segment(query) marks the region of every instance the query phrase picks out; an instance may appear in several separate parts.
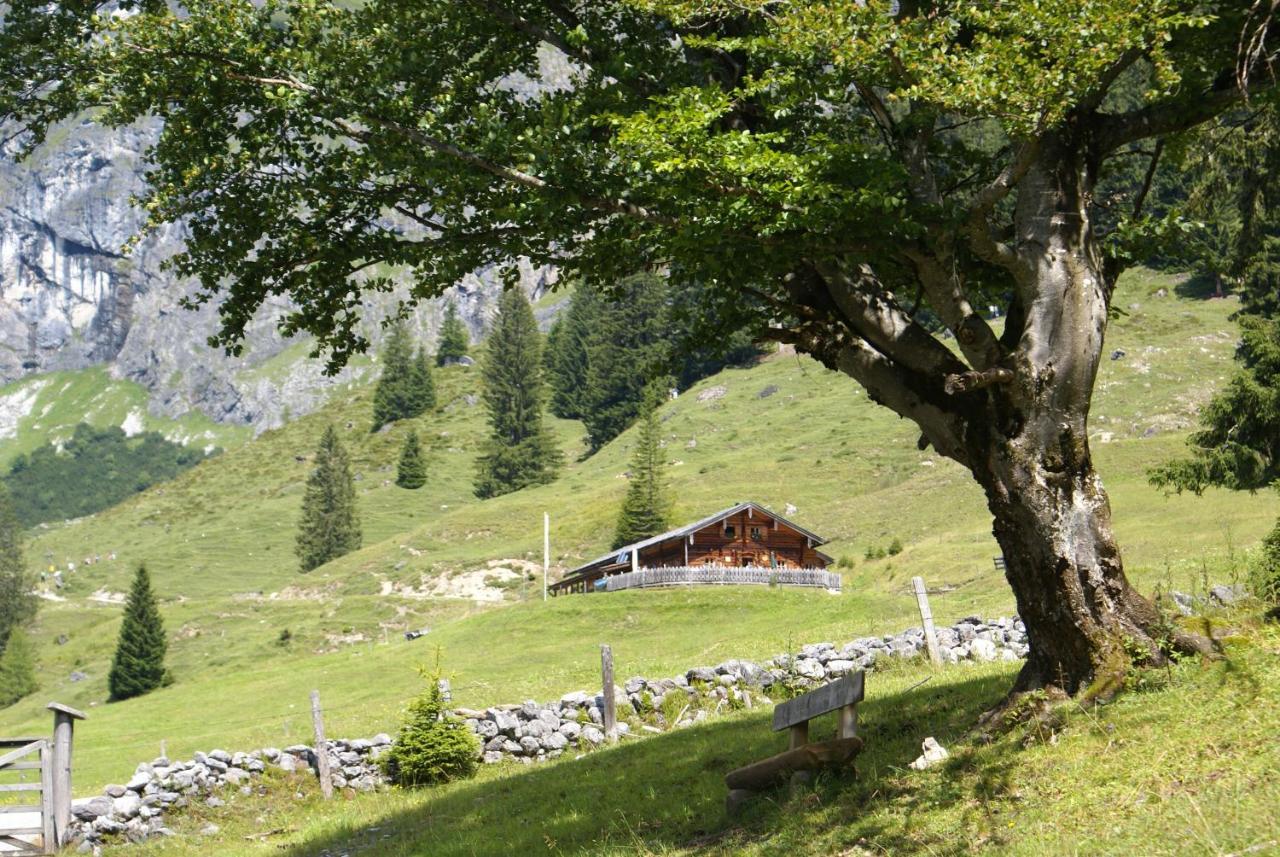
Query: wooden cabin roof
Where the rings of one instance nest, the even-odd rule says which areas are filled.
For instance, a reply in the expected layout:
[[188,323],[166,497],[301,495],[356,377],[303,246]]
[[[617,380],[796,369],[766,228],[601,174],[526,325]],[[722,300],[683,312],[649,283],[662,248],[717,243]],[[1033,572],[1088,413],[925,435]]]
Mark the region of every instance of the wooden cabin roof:
[[725,519],[749,510],[788,527],[811,540],[815,547],[826,543],[828,540],[800,526],[754,502],[748,501],[717,512],[705,518],[673,530],[619,548],[569,571],[565,576],[565,580],[599,566],[628,564],[631,553],[670,540],[685,537]]

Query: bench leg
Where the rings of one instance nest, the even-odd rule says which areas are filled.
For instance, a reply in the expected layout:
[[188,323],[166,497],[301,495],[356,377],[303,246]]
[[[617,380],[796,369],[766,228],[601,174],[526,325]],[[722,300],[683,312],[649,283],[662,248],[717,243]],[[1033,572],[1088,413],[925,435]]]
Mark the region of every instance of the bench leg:
[[856,705],[847,705],[839,709],[838,714],[838,719],[837,738],[846,738],[855,737],[857,733],[857,716]]
[[790,737],[789,749],[793,750],[808,744],[808,721],[791,726],[789,731]]

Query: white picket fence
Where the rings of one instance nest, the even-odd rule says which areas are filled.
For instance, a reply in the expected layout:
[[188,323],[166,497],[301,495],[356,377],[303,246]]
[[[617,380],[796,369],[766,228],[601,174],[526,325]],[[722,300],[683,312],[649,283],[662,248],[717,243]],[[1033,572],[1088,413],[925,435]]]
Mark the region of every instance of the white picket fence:
[[734,567],[718,566],[646,568],[611,576],[605,579],[605,591],[617,591],[626,589],[673,586],[722,585],[772,585],[810,587],[841,591],[841,577],[837,574],[814,569],[784,569],[754,566]]

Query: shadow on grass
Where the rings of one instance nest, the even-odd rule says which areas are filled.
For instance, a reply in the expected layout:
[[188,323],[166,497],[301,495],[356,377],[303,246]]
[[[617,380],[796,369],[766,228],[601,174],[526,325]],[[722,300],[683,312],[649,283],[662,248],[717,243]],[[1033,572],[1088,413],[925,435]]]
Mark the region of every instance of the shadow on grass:
[[1223,296],[1224,292],[1219,292],[1219,285],[1211,275],[1200,273],[1182,279],[1175,285],[1174,290],[1178,296],[1185,299],[1200,300]]
[[[932,734],[945,744],[956,741],[1007,689],[1012,676],[1001,673],[965,677],[952,672],[922,686],[895,693],[876,694],[875,676],[868,676],[868,699],[860,708],[861,732],[869,744],[858,762],[859,776],[823,775],[812,789],[792,796],[784,789],[760,797],[739,820],[725,817],[725,772],[786,748],[784,736],[770,731],[768,707],[657,737],[648,737],[582,757],[422,792],[419,804],[363,824],[348,822],[282,851],[289,857],[341,854],[381,855],[428,854],[434,856],[532,853],[639,852],[691,847],[732,854],[754,843],[772,850],[789,850],[788,840],[813,844],[815,822],[838,832],[839,840],[871,839],[879,849],[900,853],[922,847],[917,836],[904,833],[911,826],[909,817],[894,825],[877,825],[868,814],[869,807],[896,801],[895,812],[909,814],[947,800],[975,802],[973,778],[931,777],[927,798],[914,798],[898,774],[920,751],[921,739]],[[999,791],[1009,786],[986,759],[977,789]],[[816,741],[835,729],[833,716],[814,721],[811,733]],[[814,807],[820,808],[821,818],[799,821]]]

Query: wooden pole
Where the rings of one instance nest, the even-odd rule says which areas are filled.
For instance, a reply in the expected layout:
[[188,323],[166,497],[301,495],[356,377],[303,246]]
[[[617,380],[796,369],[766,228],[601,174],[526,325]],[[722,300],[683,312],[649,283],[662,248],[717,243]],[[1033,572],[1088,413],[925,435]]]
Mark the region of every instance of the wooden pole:
[[42,846],[44,854],[55,854],[59,849],[55,824],[55,813],[53,808],[54,778],[54,762],[51,741],[42,741],[40,749],[41,799],[41,816]]
[[315,739],[315,752],[317,760],[317,769],[322,794],[325,799],[331,798],[333,791],[329,765],[329,758],[327,744],[325,737],[319,694],[319,690],[313,690],[310,695]]
[[68,844],[70,831],[72,795],[72,761],[74,721],[86,719],[84,712],[56,703],[51,703],[46,707],[54,713],[52,792],[51,806],[54,822],[54,840],[59,847]]
[[912,584],[916,597],[922,622],[926,646],[930,660],[935,665],[939,665],[943,662],[938,644],[932,615],[928,600],[925,584],[922,577],[917,576],[912,578]]
[[857,731],[857,717],[856,704],[851,704],[842,707],[838,711],[838,721],[837,738],[840,739],[856,737]]
[[616,712],[615,707],[613,659],[610,645],[602,644],[601,649],[602,681],[602,709],[604,730],[607,738],[611,741],[616,740]]
[[549,513],[544,513],[544,561],[543,600],[546,601],[548,596],[548,583],[550,554],[549,541]]

